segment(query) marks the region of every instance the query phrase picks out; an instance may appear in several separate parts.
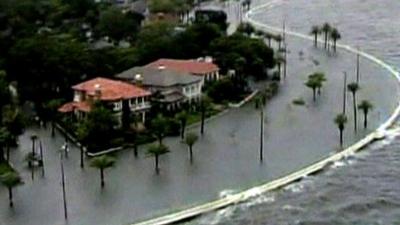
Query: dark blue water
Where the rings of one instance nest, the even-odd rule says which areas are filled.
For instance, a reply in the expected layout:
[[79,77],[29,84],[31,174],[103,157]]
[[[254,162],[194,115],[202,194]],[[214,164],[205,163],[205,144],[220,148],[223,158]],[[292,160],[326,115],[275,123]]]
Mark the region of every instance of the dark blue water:
[[[199,218],[189,223],[198,224],[330,224],[400,224],[400,140],[399,133],[393,132],[390,138],[373,144],[364,151],[348,160],[336,163],[330,168],[315,176],[308,177],[283,189],[260,196],[249,201]],[[290,30],[307,33],[312,25],[321,24],[326,21],[336,26],[341,31],[343,38],[342,42],[354,46],[358,46],[365,51],[379,57],[399,69],[400,61],[400,20],[397,15],[400,10],[400,1],[394,0],[293,0],[277,1],[274,8],[262,11],[254,16],[260,21],[280,27],[284,19]]]

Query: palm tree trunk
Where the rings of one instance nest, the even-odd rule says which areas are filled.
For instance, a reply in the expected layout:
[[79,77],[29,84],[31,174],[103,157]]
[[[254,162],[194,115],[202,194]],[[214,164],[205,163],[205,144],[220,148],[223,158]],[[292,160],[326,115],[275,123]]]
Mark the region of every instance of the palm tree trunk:
[[136,142],[134,144],[134,156],[137,157],[138,155],[138,146]]
[[326,49],[327,48],[328,40],[328,34],[329,33],[325,32],[324,41],[324,48]]
[[83,168],[84,168],[84,153],[83,146],[81,146],[80,149],[80,167]]
[[10,162],[10,146],[8,143],[6,149],[7,162]]
[[104,169],[102,168],[100,168],[101,183],[101,188],[104,188],[105,184],[104,179]]
[[335,53],[336,51],[336,39],[334,39],[333,42],[333,47]]
[[159,160],[158,155],[155,155],[155,168],[157,175],[159,172]]
[[316,32],[314,35],[314,46],[317,47],[317,43],[318,35]]
[[13,207],[13,195],[12,188],[10,187],[8,188],[9,196],[9,205],[12,209]]
[[262,107],[263,107],[261,104],[260,108],[261,106],[260,115],[260,153],[259,151],[260,162],[264,161],[263,160],[263,151],[264,135],[264,112]]
[[271,38],[268,38],[268,47],[271,47]]
[[316,99],[316,90],[317,89],[313,88],[313,100],[315,103]]
[[186,122],[184,121],[182,121],[181,124],[181,139],[184,139],[185,131]]
[[366,120],[368,120],[367,117],[368,112],[366,111],[364,111],[364,127],[366,130],[368,121]]
[[190,145],[189,147],[190,159],[191,164],[193,161],[193,156],[192,145]]
[[340,133],[340,145],[342,148],[343,144],[343,129],[339,129]]
[[51,123],[51,136],[54,137],[55,135],[55,125],[53,120]]
[[3,162],[5,160],[4,155],[4,151],[3,146],[0,146],[0,162]]
[[356,100],[356,95],[354,91],[353,96],[353,104],[354,120],[354,129],[356,133],[357,131],[357,115]]
[[279,61],[278,65],[278,69],[279,77],[281,77],[281,64]]

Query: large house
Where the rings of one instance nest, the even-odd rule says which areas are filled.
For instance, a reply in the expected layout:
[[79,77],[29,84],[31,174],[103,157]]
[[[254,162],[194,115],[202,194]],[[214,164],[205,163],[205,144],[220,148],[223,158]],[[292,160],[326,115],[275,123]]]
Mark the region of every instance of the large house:
[[98,77],[73,86],[72,88],[74,92],[74,97],[73,101],[65,104],[60,107],[57,111],[64,113],[72,113],[81,119],[86,113],[90,112],[94,101],[100,101],[112,109],[119,119],[121,118],[123,106],[125,104],[129,107],[130,111],[141,116],[143,123],[145,120],[146,111],[150,108],[149,97],[152,93],[138,86],[120,81]]
[[160,59],[149,64],[144,67],[156,68],[163,67],[169,70],[173,70],[177,72],[188,73],[197,76],[202,77],[204,83],[205,82],[219,80],[220,77],[219,72],[219,67],[213,63],[211,57],[205,57],[205,59],[191,60],[164,59]]
[[173,70],[171,70],[163,66],[156,67],[158,68],[146,67],[135,67],[116,75],[116,78],[141,86],[149,90],[155,95],[159,94],[160,96],[157,100],[161,103],[165,104],[167,109],[174,109],[179,107],[182,103],[186,102],[190,103],[199,100],[201,96],[203,81],[202,77],[196,76],[186,72],[180,72]]

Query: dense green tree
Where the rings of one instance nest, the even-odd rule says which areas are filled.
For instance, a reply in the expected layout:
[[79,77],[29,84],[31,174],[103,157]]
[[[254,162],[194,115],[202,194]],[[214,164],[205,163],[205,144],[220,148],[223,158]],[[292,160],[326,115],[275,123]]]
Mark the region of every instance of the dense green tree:
[[162,114],[158,114],[151,122],[151,131],[156,137],[159,143],[159,145],[161,145],[164,138],[167,134],[169,129],[169,125],[168,121]]
[[116,161],[115,158],[105,155],[101,155],[103,156],[100,156],[93,158],[90,164],[90,166],[96,168],[100,170],[101,186],[101,188],[104,188],[105,184],[104,179],[104,170],[108,168],[110,168],[114,166]]
[[24,184],[23,183],[22,178],[15,172],[7,172],[0,176],[0,179],[3,185],[7,187],[9,194],[9,206],[12,207],[13,207],[13,193],[12,191],[16,186]]
[[185,142],[188,145],[190,158],[190,162],[193,162],[193,146],[198,140],[198,136],[194,133],[189,133],[186,135]]
[[354,128],[356,132],[357,130],[357,105],[356,94],[357,92],[360,88],[358,84],[359,83],[354,82],[347,85],[348,91],[352,93],[353,99],[353,105],[354,123]]
[[88,151],[98,151],[104,148],[110,147],[110,139],[114,138],[115,129],[118,125],[117,121],[111,110],[108,109],[98,103],[93,105],[92,110],[87,115],[83,121],[79,123],[77,130],[77,135],[79,140],[88,146]]
[[345,126],[347,122],[347,116],[343,114],[340,114],[335,117],[334,122],[338,127],[340,136],[340,146],[343,146],[343,133]]
[[50,121],[51,125],[51,135],[54,136],[55,134],[55,124],[57,116],[58,111],[57,110],[61,105],[63,101],[63,99],[52,99],[45,103],[44,103],[43,107],[44,117],[43,119],[46,121]]
[[364,128],[367,128],[368,124],[368,115],[369,111],[371,111],[372,110],[374,106],[373,105],[370,101],[366,100],[364,100],[358,105],[358,109],[363,111],[364,117]]
[[169,151],[168,147],[162,144],[151,144],[147,150],[147,155],[152,156],[155,158],[155,169],[157,174],[158,174],[160,169],[159,168],[159,156],[169,153]]
[[102,36],[107,36],[117,44],[125,38],[132,38],[133,35],[136,34],[140,25],[141,21],[136,21],[134,17],[129,17],[118,8],[116,7],[110,7],[100,13],[100,17],[96,29],[100,34]]
[[212,10],[202,9],[200,10],[196,10],[195,15],[195,23],[210,24],[210,23],[215,24],[218,26],[223,33],[226,33],[226,30],[228,26],[227,20],[227,16],[225,12],[221,10]]

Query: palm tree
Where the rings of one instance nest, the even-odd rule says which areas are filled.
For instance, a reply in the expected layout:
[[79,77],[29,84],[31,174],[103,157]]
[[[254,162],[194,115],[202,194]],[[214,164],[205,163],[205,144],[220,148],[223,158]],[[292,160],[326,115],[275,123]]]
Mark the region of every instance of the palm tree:
[[201,115],[201,128],[200,132],[202,136],[204,133],[204,128],[206,113],[209,108],[210,108],[211,102],[210,98],[206,96],[203,96],[201,99],[200,105]]
[[22,179],[21,178],[16,172],[5,172],[0,178],[1,181],[4,186],[6,186],[9,192],[9,205],[12,209],[13,205],[13,194],[12,189],[19,185],[22,185],[23,183]]
[[337,40],[341,39],[341,34],[339,32],[336,28],[332,28],[330,32],[330,37],[333,41],[333,48],[336,53],[336,44]]
[[360,88],[358,84],[355,82],[348,84],[347,89],[352,93],[353,99],[353,104],[354,120],[354,128],[356,132],[357,130],[357,108],[356,93],[359,89]]
[[104,188],[105,184],[104,179],[104,170],[106,169],[114,166],[116,161],[115,158],[105,155],[101,155],[103,156],[100,156],[93,158],[90,164],[90,166],[96,168],[100,170],[101,186],[101,188]]
[[344,114],[339,114],[335,117],[334,122],[338,127],[340,134],[340,146],[343,146],[343,133],[345,126],[345,125],[347,122],[347,116]]
[[369,111],[373,109],[373,104],[367,100],[363,100],[358,106],[358,109],[363,111],[364,115],[364,128],[367,128],[367,118]]
[[188,146],[189,148],[190,158],[190,162],[193,162],[193,153],[192,148],[193,150],[193,146],[198,140],[198,136],[194,133],[188,133],[186,137],[185,142]]
[[320,72],[316,72],[314,73],[309,76],[313,79],[317,79],[316,80],[322,84],[320,86],[319,84],[318,91],[317,90],[318,94],[319,95],[321,94],[321,90],[323,83],[327,80],[324,73]]
[[321,30],[324,34],[324,45],[325,49],[327,48],[328,40],[328,35],[330,32],[332,28],[330,24],[328,23],[324,23],[321,29]]
[[180,129],[181,127],[180,135],[182,140],[184,139],[185,133],[185,129],[188,117],[188,113],[184,110],[183,110],[176,115],[176,119],[180,121],[180,126],[181,124]]
[[263,160],[263,152],[264,134],[264,108],[266,104],[267,100],[267,99],[269,96],[269,92],[266,91],[261,93],[260,94],[256,99],[256,108],[259,108],[260,110],[260,147],[259,152],[260,162],[264,161]]
[[168,147],[162,144],[153,144],[151,145],[150,145],[147,151],[147,155],[152,156],[155,158],[155,168],[157,175],[159,172],[159,156],[165,154],[167,154],[169,151]]
[[164,137],[166,136],[168,129],[168,122],[166,118],[161,114],[158,114],[156,118],[151,122],[151,127],[152,131],[158,140],[158,141],[161,146]]
[[320,34],[321,30],[319,26],[312,26],[310,33],[310,35],[314,35],[314,43],[315,47],[317,47],[318,39],[318,35]]
[[316,90],[321,88],[322,86],[322,82],[311,75],[308,78],[307,82],[304,84],[311,89],[312,89],[313,93],[313,100],[315,103],[316,99]]

